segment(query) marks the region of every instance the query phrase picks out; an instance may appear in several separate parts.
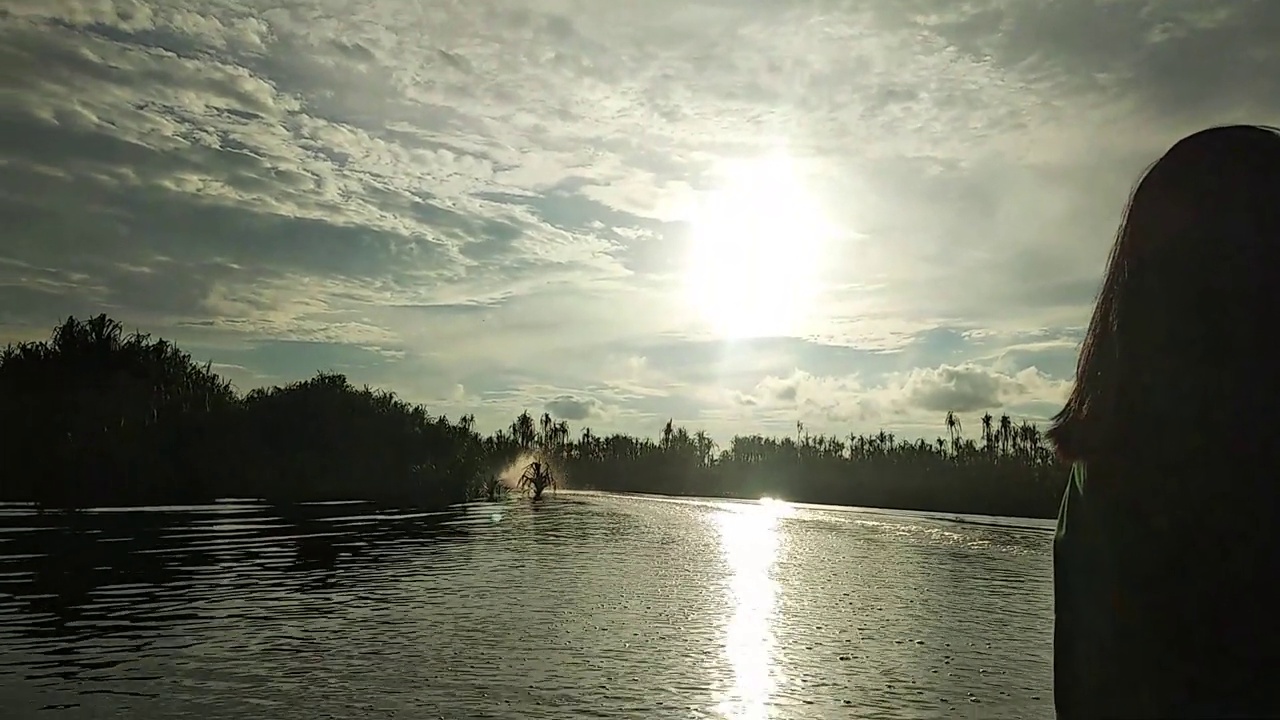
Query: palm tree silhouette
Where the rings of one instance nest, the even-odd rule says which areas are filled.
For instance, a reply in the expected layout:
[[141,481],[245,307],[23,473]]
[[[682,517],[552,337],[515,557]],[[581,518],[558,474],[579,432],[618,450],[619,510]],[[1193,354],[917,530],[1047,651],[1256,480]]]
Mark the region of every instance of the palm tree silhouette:
[[945,424],[951,443],[953,455],[958,455],[959,451],[959,434],[962,429],[961,423],[953,411],[947,411],[945,418]]

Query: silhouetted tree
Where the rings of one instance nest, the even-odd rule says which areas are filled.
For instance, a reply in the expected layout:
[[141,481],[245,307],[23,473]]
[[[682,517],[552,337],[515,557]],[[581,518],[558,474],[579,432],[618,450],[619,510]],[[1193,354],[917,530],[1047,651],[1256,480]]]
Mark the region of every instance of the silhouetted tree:
[[490,460],[469,415],[456,426],[386,392],[352,388],[344,376],[327,373],[283,387],[255,390],[240,399],[231,384],[169,343],[141,333],[125,334],[120,323],[101,315],[82,321],[71,317],[55,328],[49,341],[11,345],[0,352],[0,431],[5,439],[5,461],[0,480],[0,499],[34,501],[45,507],[76,509],[96,504],[194,502],[229,496],[248,496],[283,502],[358,498],[436,506],[463,501]]
[[807,434],[799,423],[796,438],[735,435],[729,447],[717,455],[714,444],[704,431],[692,434],[668,420],[662,427],[657,441],[620,435],[601,438],[585,429],[569,464],[573,486],[607,490],[752,498],[771,495],[797,501],[1016,516],[1054,517],[1065,477],[1034,425],[1012,426],[1008,451],[1001,450],[990,432],[981,447],[962,436],[962,425],[956,413],[947,413],[943,423],[951,439],[901,441],[884,430],[871,435],[828,436]]
[[0,402],[3,406],[0,431],[5,439],[5,460],[0,490],[5,497],[37,501],[47,506],[69,508],[113,498],[140,499],[159,495],[178,500],[196,499],[207,494],[221,448],[203,441],[217,434],[237,400],[231,384],[169,343],[141,333],[125,333],[120,323],[101,315],[82,321],[70,317],[55,329],[50,340],[9,346],[0,355]]
[[11,345],[0,352],[0,434],[4,439],[4,462],[0,467],[0,500],[36,501],[43,507],[73,509],[99,504],[196,502],[225,497],[257,497],[281,504],[314,500],[363,499],[403,505],[438,507],[477,497],[499,498],[498,472],[532,455],[560,482],[605,490],[743,497],[775,496],[800,501],[1007,515],[1054,516],[1065,479],[1038,429],[1030,423],[983,415],[981,446],[963,437],[960,417],[949,411],[942,421],[949,439],[902,441],[884,430],[871,435],[814,436],[798,421],[794,437],[735,436],[722,451],[705,431],[691,432],[670,419],[661,426],[657,441],[618,434],[602,437],[585,427],[574,442],[567,422],[523,412],[506,429],[481,438],[470,413],[453,422],[381,390],[353,387],[342,374],[322,372],[307,380],[238,395],[230,383],[170,343],[141,333],[125,333],[120,323],[101,315],[83,321],[68,317],[46,341]]

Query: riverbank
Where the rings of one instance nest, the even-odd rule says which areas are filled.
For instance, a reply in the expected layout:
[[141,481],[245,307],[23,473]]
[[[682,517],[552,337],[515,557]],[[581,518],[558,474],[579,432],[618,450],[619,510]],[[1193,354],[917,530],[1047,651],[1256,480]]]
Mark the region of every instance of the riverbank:
[[601,490],[586,488],[575,488],[570,492],[596,493],[649,499],[693,502],[702,501],[731,501],[749,503],[758,502],[766,498],[805,508],[863,512],[888,515],[918,516],[974,524],[984,524],[988,521],[997,526],[1038,527],[1052,527],[1057,520],[1061,497],[1052,500],[1053,487],[1047,487],[1039,515],[962,510],[938,509],[926,503],[919,503],[914,506],[874,505],[851,503],[839,503],[820,500],[799,499],[786,495],[771,495],[753,496],[727,493],[720,495],[680,494],[666,494],[643,491]]
[[633,492],[619,492],[575,489],[566,491],[564,497],[574,502],[579,498],[612,497],[692,505],[736,505],[755,506],[780,505],[785,508],[784,514],[798,510],[917,520],[925,520],[988,527],[1052,532],[1056,529],[1057,517],[1043,518],[953,513],[914,509],[873,507],[792,501],[784,498],[750,498],[660,495],[651,493]]

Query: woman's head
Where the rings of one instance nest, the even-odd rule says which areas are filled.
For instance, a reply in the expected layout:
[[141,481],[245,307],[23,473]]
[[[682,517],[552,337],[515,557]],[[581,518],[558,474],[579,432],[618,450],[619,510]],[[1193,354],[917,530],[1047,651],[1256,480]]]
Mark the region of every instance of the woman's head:
[[1192,451],[1202,443],[1248,443],[1251,436],[1244,424],[1256,427],[1279,385],[1267,350],[1276,344],[1271,335],[1280,329],[1280,131],[1260,126],[1227,126],[1200,131],[1181,140],[1150,167],[1138,183],[1124,213],[1078,363],[1075,388],[1049,434],[1065,459],[1087,459],[1102,454],[1142,454],[1172,443]]

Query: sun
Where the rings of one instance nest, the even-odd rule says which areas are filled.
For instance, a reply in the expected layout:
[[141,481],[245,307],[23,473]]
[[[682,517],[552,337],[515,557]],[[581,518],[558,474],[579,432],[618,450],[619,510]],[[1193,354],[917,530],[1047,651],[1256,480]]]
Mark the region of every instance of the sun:
[[691,250],[686,279],[690,303],[719,336],[731,339],[797,334],[810,312],[818,289],[823,247],[828,234],[826,221],[790,155],[780,151],[767,156],[725,164],[723,183],[708,195],[693,217]]

